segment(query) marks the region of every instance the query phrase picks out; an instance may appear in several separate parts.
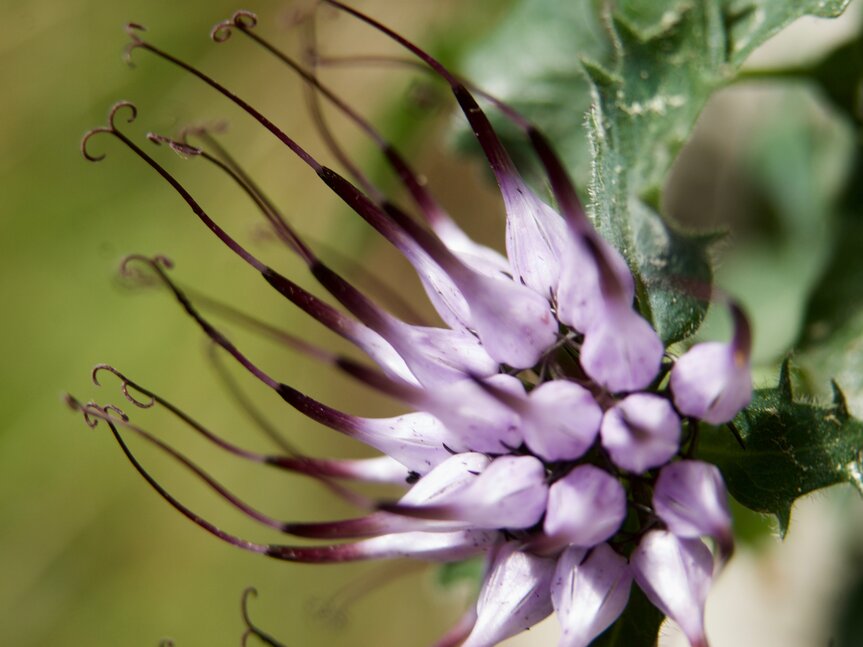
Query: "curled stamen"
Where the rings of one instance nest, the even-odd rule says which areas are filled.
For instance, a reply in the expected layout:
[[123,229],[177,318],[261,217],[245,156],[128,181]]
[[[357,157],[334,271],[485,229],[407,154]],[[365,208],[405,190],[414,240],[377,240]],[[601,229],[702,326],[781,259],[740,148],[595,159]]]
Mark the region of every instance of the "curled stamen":
[[[66,394],[64,398],[67,405],[72,409],[81,413],[87,426],[94,429],[100,421],[113,421],[125,424],[129,422],[129,417],[123,410],[116,406],[111,404],[101,406],[93,400],[83,404],[70,394]],[[117,415],[117,418],[111,415],[112,412]]]
[[94,401],[91,400],[82,406],[75,402],[83,416],[85,423],[89,427],[94,429],[102,418],[92,416],[91,407],[95,407],[98,408],[98,404]]
[[257,597],[258,591],[253,587],[247,587],[243,592],[241,602],[241,612],[243,620],[246,626],[246,629],[241,639],[241,645],[245,647],[248,637],[253,635],[266,644],[272,647],[286,647],[274,638],[257,627],[250,618],[248,610],[248,602],[250,597]]
[[125,33],[130,37],[131,42],[126,45],[123,50],[122,57],[123,61],[130,67],[136,67],[131,57],[134,50],[140,47],[145,47],[145,42],[138,33],[147,31],[146,27],[138,23],[130,22],[124,28]]
[[[95,385],[101,386],[98,377],[99,371],[107,371],[111,373],[121,380],[121,390],[126,399],[139,408],[148,408],[153,407],[156,401],[153,394],[147,392],[136,385],[122,374],[119,370],[108,364],[98,364],[93,369],[91,373],[91,378]],[[138,391],[143,393],[149,397],[149,401],[143,401],[137,398],[129,392],[129,386]]]
[[106,156],[105,152],[99,155],[95,155],[90,154],[87,148],[87,145],[90,139],[94,136],[101,133],[111,133],[112,129],[105,127],[100,127],[89,130],[85,133],[80,143],[80,149],[83,156],[87,161],[96,162],[102,161]]
[[101,408],[105,413],[110,415],[108,411],[112,411],[115,413],[124,421],[129,421],[129,416],[121,409],[115,405],[111,404],[102,406]]
[[123,100],[114,104],[109,111],[108,116],[108,126],[98,127],[90,130],[85,133],[80,143],[80,150],[85,159],[92,162],[98,162],[105,158],[106,154],[96,155],[90,154],[87,148],[89,141],[93,136],[101,133],[116,134],[118,133],[115,122],[116,114],[123,109],[130,109],[130,114],[126,123],[133,123],[137,116],[137,108],[131,101]]
[[255,13],[245,10],[239,10],[234,13],[230,19],[220,22],[213,27],[210,34],[210,38],[215,42],[220,43],[224,42],[230,38],[233,32],[233,28],[246,29],[254,28],[257,24],[258,20]]

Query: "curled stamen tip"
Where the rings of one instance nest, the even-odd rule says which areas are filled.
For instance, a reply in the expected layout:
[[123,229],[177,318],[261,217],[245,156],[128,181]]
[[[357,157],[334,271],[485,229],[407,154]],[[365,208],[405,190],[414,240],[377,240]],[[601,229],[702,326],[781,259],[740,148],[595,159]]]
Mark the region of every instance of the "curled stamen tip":
[[[102,386],[97,377],[100,371],[107,371],[116,376],[122,383],[121,389],[124,396],[129,401],[136,406],[145,409],[154,406],[155,402],[155,397],[143,390],[132,382],[122,373],[114,367],[108,364],[103,363],[95,366],[92,371],[91,378],[95,385]],[[128,391],[130,386],[135,389],[140,391],[149,397],[149,401],[144,401],[137,398]],[[128,420],[127,416],[117,407],[110,405],[113,410],[114,410],[126,420]]]
[[125,25],[124,30],[127,35],[135,41],[139,42],[143,42],[138,32],[146,32],[147,28],[139,23],[134,22],[130,22]]
[[138,262],[146,264],[156,270],[167,269],[172,269],[174,265],[173,261],[165,255],[157,255],[150,257],[140,254],[130,254],[122,259],[120,265],[120,273],[125,276],[133,277],[138,273],[129,266],[134,262]]
[[137,107],[131,101],[125,100],[121,100],[114,104],[109,111],[108,118],[109,125],[111,130],[116,130],[115,120],[117,113],[123,109],[128,108],[130,112],[130,114],[126,121],[128,123],[134,122],[137,117],[138,111]]
[[108,415],[110,415],[108,411],[112,411],[116,414],[125,422],[129,422],[129,416],[121,409],[115,405],[110,404],[100,408]]
[[106,363],[102,363],[95,365],[91,372],[91,379],[96,386],[102,386],[98,379],[98,375],[100,371],[107,371],[124,381],[126,380],[125,376],[114,367]]
[[257,15],[253,12],[246,10],[236,10],[231,19],[236,26],[242,28],[253,28],[257,25],[258,21]]
[[92,400],[83,405],[79,405],[79,410],[83,415],[84,420],[88,427],[95,428],[101,419],[92,416],[91,408],[99,408],[97,403]]
[[134,50],[145,45],[145,42],[138,33],[146,31],[146,28],[141,24],[130,22],[124,27],[125,33],[130,37],[131,42],[124,47],[122,57],[124,62],[131,67],[135,67],[131,57]]
[[241,598],[241,604],[244,616],[247,616],[248,606],[248,601],[249,597],[257,597],[258,593],[257,589],[253,586],[249,586],[244,589]]
[[196,156],[202,153],[201,149],[181,141],[175,140],[157,133],[149,132],[145,137],[156,145],[166,144],[176,153],[181,157],[185,159],[192,156]]
[[222,43],[226,41],[230,38],[235,27],[244,30],[254,28],[257,24],[257,16],[252,12],[245,10],[239,10],[234,13],[230,19],[218,23],[211,29],[210,38],[217,43]]
[[210,39],[217,43],[222,43],[226,41],[230,38],[234,25],[230,19],[218,23],[214,25],[210,32]]
[[101,133],[108,133],[112,132],[111,129],[103,127],[97,127],[86,132],[83,136],[80,143],[80,149],[83,156],[87,161],[96,162],[102,161],[106,157],[105,153],[98,155],[93,155],[89,153],[87,146],[90,139],[95,135]]

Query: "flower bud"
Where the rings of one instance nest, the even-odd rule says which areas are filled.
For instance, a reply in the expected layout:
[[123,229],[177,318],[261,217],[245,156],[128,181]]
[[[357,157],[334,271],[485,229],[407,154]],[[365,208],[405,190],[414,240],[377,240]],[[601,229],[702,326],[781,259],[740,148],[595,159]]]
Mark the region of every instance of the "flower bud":
[[477,604],[477,620],[473,630],[464,643],[462,647],[490,647],[529,628],[549,615],[553,610],[551,601],[550,588],[556,562],[552,559],[542,558],[520,551],[515,543],[507,543],[500,548],[492,563],[481,590]]
[[606,412],[601,427],[601,437],[603,446],[607,449],[616,465],[631,472],[640,473],[663,464],[672,458],[678,450],[681,428],[679,419],[668,401],[658,396],[649,394],[633,394],[622,400]]
[[731,519],[724,482],[718,469],[713,465],[699,461],[684,460],[667,465],[661,470],[654,489],[653,506],[656,513],[672,533],[682,538],[698,538],[702,536],[711,536],[717,541],[724,556],[728,558],[733,549],[733,538],[731,528]]
[[700,540],[682,539],[667,531],[654,530],[646,534],[630,557],[630,563],[635,580],[651,602],[667,616],[679,625],[693,647],[707,647],[704,626],[704,607],[712,579],[713,561],[711,553]]
[[568,544],[584,547],[591,547],[609,539],[617,532],[626,515],[626,494],[620,483],[608,473],[592,465],[582,465],[574,469],[563,478],[555,482],[549,490],[548,503],[544,524],[544,532],[555,546],[564,546]]
[[678,359],[671,373],[670,384],[676,406],[682,414],[700,419],[715,425],[729,422],[750,402],[752,395],[752,384],[750,364],[751,331],[747,320],[739,306],[730,304],[736,332],[731,343],[708,342],[696,345]]
[[568,548],[558,560],[551,588],[552,601],[563,632],[558,647],[586,647],[618,618],[628,602],[632,579],[632,575],[626,559],[617,553],[607,544],[600,544],[588,553],[583,549],[575,547]]

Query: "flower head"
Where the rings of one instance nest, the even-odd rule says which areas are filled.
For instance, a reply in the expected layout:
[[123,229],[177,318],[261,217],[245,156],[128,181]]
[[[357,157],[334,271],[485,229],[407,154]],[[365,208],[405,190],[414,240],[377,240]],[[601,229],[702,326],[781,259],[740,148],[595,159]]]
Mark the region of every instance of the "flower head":
[[[372,19],[334,0],[325,0],[397,41],[450,86],[497,179],[506,211],[506,256],[469,240],[393,146],[310,71],[256,33],[256,16],[243,10],[213,29],[213,39],[221,43],[237,31],[288,65],[308,83],[317,102],[321,96],[359,125],[380,147],[412,199],[409,209],[396,206],[326,137],[355,181],[325,166],[272,121],[214,79],[144,39],[142,26],[131,24],[129,53],[141,49],[193,75],[243,110],[304,162],[317,179],[402,253],[415,269],[444,327],[414,325],[398,317],[325,264],[238,163],[208,132],[192,129],[177,139],[151,134],[149,139],[187,157],[205,159],[245,191],[279,236],[340,307],[313,296],[234,239],[173,175],[119,129],[115,118],[124,109],[135,119],[135,107],[124,101],[112,108],[108,125],[86,134],[82,152],[91,161],[90,138],[99,133],[112,135],[166,180],[203,224],[279,294],[366,354],[369,364],[353,360],[279,332],[280,340],[410,407],[414,412],[389,418],[366,418],[337,410],[267,373],[221,332],[170,277],[168,259],[133,256],[123,263],[123,272],[142,278],[144,269],[166,286],[209,339],[292,407],[314,421],[380,451],[379,458],[356,460],[258,454],[227,442],[163,398],[108,366],[96,367],[94,381],[106,369],[122,379],[123,394],[138,407],[162,406],[204,437],[233,454],[315,478],[362,511],[357,517],[331,522],[298,523],[275,520],[238,498],[192,461],[132,421],[119,408],[69,400],[91,424],[106,421],[131,463],[164,499],[205,530],[234,546],[281,560],[318,563],[405,557],[430,561],[452,561],[483,554],[488,562],[477,606],[447,639],[474,646],[493,645],[556,612],[562,626],[562,646],[587,645],[623,613],[633,578],[657,607],[679,623],[694,645],[704,645],[703,612],[714,559],[699,537],[713,537],[730,552],[730,529],[722,478],[713,466],[685,459],[695,440],[699,421],[726,423],[749,401],[748,326],[730,346],[702,344],[675,362],[635,303],[635,283],[623,257],[596,234],[560,161],[542,134],[509,106],[470,86],[421,49]],[[193,512],[152,478],[125,445],[120,429],[143,436],[197,475],[232,505],[259,522],[290,535],[324,541],[314,546],[260,544],[228,533]],[[523,131],[545,169],[559,212],[539,197],[520,176],[475,97],[485,98]],[[406,487],[398,502],[373,501],[349,488],[344,481],[395,483]],[[734,306],[739,328],[746,319]]]

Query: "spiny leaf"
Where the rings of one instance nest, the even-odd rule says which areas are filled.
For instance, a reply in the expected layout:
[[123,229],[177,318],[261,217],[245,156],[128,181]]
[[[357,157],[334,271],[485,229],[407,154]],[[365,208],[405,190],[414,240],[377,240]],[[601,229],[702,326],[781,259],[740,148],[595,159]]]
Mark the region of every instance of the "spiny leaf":
[[828,406],[794,399],[789,363],[787,359],[781,369],[779,382],[776,387],[756,390],[751,404],[734,421],[745,448],[740,445],[727,428],[705,428],[699,443],[699,457],[719,465],[730,492],[740,503],[755,511],[774,514],[778,519],[782,536],[788,530],[793,502],[800,497],[815,490],[839,483],[849,483],[863,493],[863,423],[849,414],[844,397],[838,385],[833,384],[834,400]]
[[[495,34],[471,58],[471,75],[510,101],[550,133],[577,179],[583,182],[584,136],[580,125],[584,85],[578,78],[579,66],[586,75],[594,99],[588,122],[591,149],[590,212],[602,233],[625,254],[642,288],[640,306],[649,314],[665,342],[680,340],[695,331],[704,316],[706,304],[690,295],[703,293],[713,280],[704,242],[675,229],[659,214],[661,191],[671,166],[711,93],[732,79],[749,52],[783,27],[801,15],[835,16],[845,8],[849,0],[653,0],[618,0],[614,3],[555,0],[520,0]],[[555,56],[541,56],[527,70],[522,63],[524,49],[512,47],[514,40],[531,44],[541,53],[560,48]],[[569,115],[563,126],[548,115]],[[490,61],[498,71],[489,75]],[[567,38],[555,37],[568,30]]]

